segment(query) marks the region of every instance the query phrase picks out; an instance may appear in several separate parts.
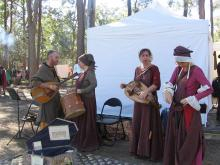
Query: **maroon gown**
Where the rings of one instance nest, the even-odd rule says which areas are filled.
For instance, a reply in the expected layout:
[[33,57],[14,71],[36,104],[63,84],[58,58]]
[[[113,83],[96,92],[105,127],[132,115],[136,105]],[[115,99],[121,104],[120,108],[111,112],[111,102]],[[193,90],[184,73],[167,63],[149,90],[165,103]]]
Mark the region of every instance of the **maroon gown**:
[[[152,105],[135,102],[134,105],[134,110],[132,122],[132,135],[130,147],[130,151],[131,153],[140,157],[144,157],[154,161],[158,161],[162,159],[163,155],[163,145],[162,128],[159,109],[155,107]],[[153,84],[157,86],[159,91],[160,85],[160,73],[158,67],[154,65],[152,65],[152,67],[146,72],[141,76],[138,76],[143,72],[140,67],[136,68],[135,73],[135,80],[142,81],[145,85],[150,86]],[[157,99],[157,93],[155,92],[153,94]]]
[[[183,72],[178,76],[180,72],[180,68],[176,68],[170,81],[172,84],[176,85],[176,92],[175,90],[173,101],[171,105],[169,114],[168,119],[168,124],[166,133],[165,144],[164,156],[163,165],[201,165],[204,154],[205,147],[204,144],[204,139],[201,120],[200,111],[197,111],[189,105],[184,106],[179,102],[183,99],[189,96],[195,95],[196,96],[204,97],[210,94],[212,91],[211,85],[205,77],[201,69],[196,66],[192,66],[190,70],[190,76],[187,80],[187,72]],[[201,86],[199,85],[207,85],[211,88],[201,93],[197,93],[197,89]]]
[[86,111],[86,113],[85,113],[74,120],[75,121],[77,125],[79,130],[74,140],[73,139],[73,144],[78,150],[83,151],[92,151],[98,149],[100,145],[101,139],[98,133],[98,131],[96,125],[96,99],[95,94],[96,80],[94,70],[88,70],[84,73],[82,73],[76,83],[77,88],[82,90],[87,89],[86,93],[81,93],[81,98],[84,104]]

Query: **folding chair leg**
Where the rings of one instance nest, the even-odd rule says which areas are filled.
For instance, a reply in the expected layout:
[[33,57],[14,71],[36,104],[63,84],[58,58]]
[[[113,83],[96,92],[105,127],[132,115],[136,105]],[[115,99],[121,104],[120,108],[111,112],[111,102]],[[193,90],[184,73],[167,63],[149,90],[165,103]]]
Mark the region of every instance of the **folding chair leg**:
[[[33,102],[32,101],[28,107],[27,113],[24,115],[24,118],[26,118],[30,112],[30,110],[32,106]],[[23,130],[25,125],[26,121],[23,121],[23,124],[22,124],[20,133],[22,133]],[[35,132],[33,128],[33,124],[34,123],[30,122],[31,124],[31,128],[34,134],[35,134]]]
[[44,116],[40,113],[42,113],[42,111],[37,115],[40,115],[40,118],[36,131],[35,131],[37,135],[39,129],[39,127],[41,131],[45,126],[46,128],[46,122],[43,122],[42,120],[42,116]]
[[31,123],[31,126],[34,136],[36,133],[33,127],[33,122],[29,122]]
[[20,130],[20,134],[22,134],[23,128],[24,130],[25,122],[24,120]]
[[104,137],[107,138],[108,132],[106,128],[106,125],[104,125]]
[[[23,121],[23,123],[20,130],[20,135],[18,136],[22,136],[22,132],[23,132],[26,121]],[[23,133],[24,137],[23,135],[23,138],[27,138],[25,139],[29,138],[29,136]]]
[[123,121],[121,121],[121,124],[123,132],[123,139],[122,137],[123,141],[126,137],[125,131],[124,128]]
[[38,132],[39,126],[40,128],[40,123],[39,123],[35,132],[36,135]]
[[103,137],[101,129],[101,124],[97,123],[96,125],[98,129],[98,132],[103,139]]

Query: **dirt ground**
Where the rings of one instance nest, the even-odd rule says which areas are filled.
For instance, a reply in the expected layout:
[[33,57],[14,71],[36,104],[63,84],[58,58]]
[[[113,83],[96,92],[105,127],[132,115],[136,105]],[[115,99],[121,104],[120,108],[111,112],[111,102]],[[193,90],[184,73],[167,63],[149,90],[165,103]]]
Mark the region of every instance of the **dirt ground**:
[[[6,145],[12,136],[13,137],[17,130],[17,115],[16,102],[11,100],[8,96],[5,97],[1,96],[0,99],[0,147],[0,165],[1,165],[1,161],[5,160],[9,160],[17,155],[21,155],[25,153],[26,149],[25,143],[25,139],[15,139],[8,145]],[[206,147],[206,153],[204,163],[204,165],[218,165],[220,161],[220,124],[215,121],[215,110],[209,113],[208,120],[208,125],[205,129]],[[130,164],[145,164],[152,165],[150,164],[158,165],[163,163],[159,162],[157,163],[153,162],[150,162],[146,160],[135,158],[137,157],[131,156],[128,152],[129,144],[128,140],[121,140],[116,143],[113,147],[102,146],[99,150],[91,153],[92,154],[99,155],[103,157],[114,158],[112,159],[118,160],[123,162],[127,162]],[[25,114],[28,104],[25,102],[21,102],[21,118]],[[26,134],[31,134],[30,125],[27,124],[25,127],[24,132]],[[35,109],[36,112],[39,111]]]

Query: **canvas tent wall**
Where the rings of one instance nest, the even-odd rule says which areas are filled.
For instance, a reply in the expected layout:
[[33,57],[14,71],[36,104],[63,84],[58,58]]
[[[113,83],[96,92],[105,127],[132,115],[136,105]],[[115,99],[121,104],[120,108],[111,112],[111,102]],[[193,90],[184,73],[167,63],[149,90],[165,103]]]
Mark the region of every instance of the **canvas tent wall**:
[[[111,97],[117,97],[122,100],[123,106],[123,116],[132,116],[133,102],[126,98],[123,92],[119,87],[121,82],[129,83],[128,82],[134,79],[134,70],[140,63],[138,57],[139,50],[143,48],[150,48],[153,54],[153,63],[159,67],[161,75],[161,80],[162,84],[170,79],[175,63],[173,56],[173,49],[180,44],[195,51],[192,55],[194,63],[202,68],[206,76],[210,78],[210,62],[209,37],[209,23],[205,20],[196,20],[175,16],[165,8],[158,4],[154,4],[144,10],[122,20],[118,22],[102,26],[87,29],[87,44],[88,52],[93,54],[95,58],[97,67],[96,74],[97,74],[98,86],[96,91],[98,110],[102,107],[104,101]],[[165,107],[169,106],[162,100],[162,89],[158,93],[160,103]],[[202,101],[207,101],[207,99]]]

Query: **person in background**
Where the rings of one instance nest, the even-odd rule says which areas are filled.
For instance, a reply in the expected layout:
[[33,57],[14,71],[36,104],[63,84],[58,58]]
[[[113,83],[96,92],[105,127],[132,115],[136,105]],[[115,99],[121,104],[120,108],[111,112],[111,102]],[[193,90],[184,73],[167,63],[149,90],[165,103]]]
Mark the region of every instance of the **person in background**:
[[24,80],[25,80],[26,74],[25,70],[22,70],[21,73],[21,79]]
[[218,76],[213,80],[212,85],[212,86],[214,90],[212,95],[217,98],[218,104],[216,115],[216,120],[220,122],[220,63],[218,63],[217,66],[217,74]]
[[9,85],[12,83],[12,73],[10,69],[7,69],[6,72],[6,77],[8,86]]
[[29,70],[25,70],[26,74],[24,75],[26,76],[25,79],[28,80],[29,80]]
[[16,84],[16,77],[17,71],[14,67],[12,70],[12,80],[13,84]]
[[22,73],[19,69],[16,74],[16,85],[20,85],[21,83],[22,77]]
[[0,65],[0,94],[3,95],[1,94],[5,95],[5,90],[7,86],[6,72],[3,66]]

